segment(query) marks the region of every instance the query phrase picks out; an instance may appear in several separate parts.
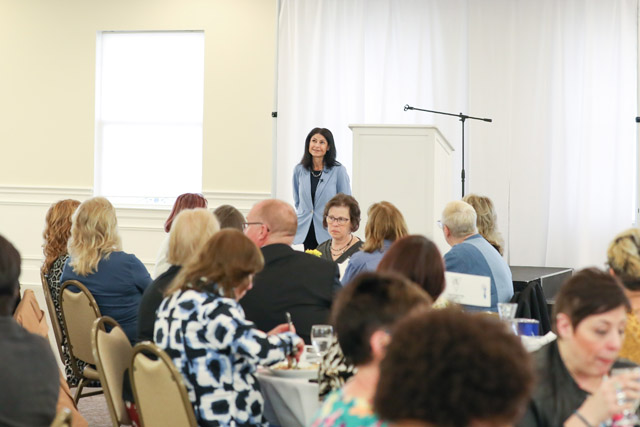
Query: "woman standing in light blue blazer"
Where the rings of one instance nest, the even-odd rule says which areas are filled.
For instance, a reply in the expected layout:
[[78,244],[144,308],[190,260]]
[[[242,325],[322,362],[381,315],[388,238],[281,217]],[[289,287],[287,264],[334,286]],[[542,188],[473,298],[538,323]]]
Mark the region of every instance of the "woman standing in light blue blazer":
[[323,226],[323,214],[325,204],[334,196],[339,193],[351,195],[350,181],[345,167],[336,160],[336,150],[333,136],[330,130],[323,128],[313,128],[306,138],[304,152],[301,162],[295,167],[293,175],[293,194],[295,206],[297,212],[298,226],[294,242],[296,244],[304,243],[304,249],[314,249],[321,243],[331,238]]

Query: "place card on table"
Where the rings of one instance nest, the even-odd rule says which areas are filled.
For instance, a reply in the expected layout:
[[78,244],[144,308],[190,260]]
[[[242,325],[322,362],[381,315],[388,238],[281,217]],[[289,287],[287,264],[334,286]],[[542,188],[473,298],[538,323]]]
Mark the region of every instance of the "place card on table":
[[445,272],[445,289],[442,296],[449,301],[464,305],[468,305],[482,307],[491,307],[491,280],[489,277],[450,272]]

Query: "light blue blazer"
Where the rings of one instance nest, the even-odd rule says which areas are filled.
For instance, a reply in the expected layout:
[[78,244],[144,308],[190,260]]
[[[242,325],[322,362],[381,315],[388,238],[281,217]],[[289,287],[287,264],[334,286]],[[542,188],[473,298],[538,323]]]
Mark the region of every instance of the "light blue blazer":
[[299,164],[294,168],[293,179],[293,194],[295,207],[297,212],[298,226],[294,242],[294,244],[300,244],[304,242],[312,220],[313,221],[316,239],[319,244],[329,239],[331,235],[323,228],[323,216],[325,204],[338,193],[351,194],[350,180],[345,167],[340,165],[329,168],[325,167],[317,187],[315,197],[315,205],[312,205],[311,192],[310,171]]

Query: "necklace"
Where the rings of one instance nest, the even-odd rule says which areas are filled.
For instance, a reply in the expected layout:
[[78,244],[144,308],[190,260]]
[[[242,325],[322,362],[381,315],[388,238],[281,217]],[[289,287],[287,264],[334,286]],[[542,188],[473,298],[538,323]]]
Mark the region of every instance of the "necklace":
[[332,255],[341,255],[350,247],[353,240],[353,235],[351,235],[351,238],[347,244],[343,247],[338,249],[334,249],[333,246],[333,241],[332,239],[331,251]]
[[318,178],[322,175],[323,171],[324,170],[320,170],[316,176],[316,174],[312,169],[311,171],[311,175],[312,173],[313,177]]

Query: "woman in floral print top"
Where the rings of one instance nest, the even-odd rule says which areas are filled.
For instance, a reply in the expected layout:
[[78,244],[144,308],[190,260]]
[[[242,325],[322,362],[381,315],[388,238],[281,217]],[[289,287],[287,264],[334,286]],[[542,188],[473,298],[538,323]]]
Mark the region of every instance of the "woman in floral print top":
[[313,427],[342,427],[385,426],[373,411],[372,403],[377,383],[380,363],[384,356],[390,338],[390,332],[397,320],[416,308],[429,308],[431,301],[429,295],[418,286],[402,276],[392,273],[362,273],[347,285],[338,295],[332,309],[332,322],[337,333],[338,341],[347,360],[355,365],[357,371],[345,384],[342,388],[329,394],[312,424]]
[[251,288],[252,276],[263,267],[263,260],[260,250],[238,230],[228,229],[219,232],[211,238],[196,257],[183,268],[158,310],[154,332],[155,342],[166,351],[182,374],[200,426],[221,426],[268,425],[262,414],[264,405],[257,380],[254,375],[258,365],[272,365],[295,353],[300,354],[303,347],[303,341],[284,323],[268,333],[258,330],[253,323],[245,319],[243,310],[237,301]]

